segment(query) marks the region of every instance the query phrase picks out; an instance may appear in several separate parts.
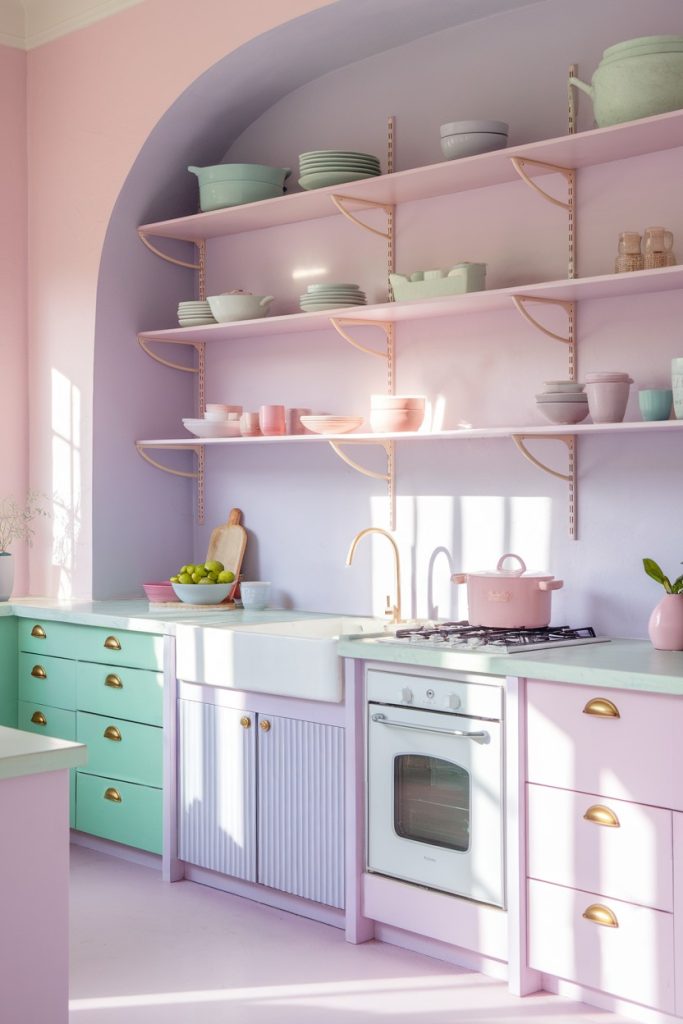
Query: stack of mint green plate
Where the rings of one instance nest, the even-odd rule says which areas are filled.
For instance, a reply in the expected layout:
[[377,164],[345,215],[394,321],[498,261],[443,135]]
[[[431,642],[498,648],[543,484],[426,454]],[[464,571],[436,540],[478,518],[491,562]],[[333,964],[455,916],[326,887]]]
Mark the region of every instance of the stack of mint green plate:
[[366,296],[356,283],[321,283],[309,285],[306,294],[300,296],[300,308],[305,312],[315,312],[342,307],[366,304]]
[[342,184],[381,174],[380,161],[376,156],[352,151],[323,150],[304,153],[299,156],[300,173],[299,184],[302,188],[307,190]]

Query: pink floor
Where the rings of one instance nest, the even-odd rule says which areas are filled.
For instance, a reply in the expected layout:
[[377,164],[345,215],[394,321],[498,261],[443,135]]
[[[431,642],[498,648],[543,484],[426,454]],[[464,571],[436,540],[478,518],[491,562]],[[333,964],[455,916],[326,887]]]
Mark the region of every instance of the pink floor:
[[522,1000],[509,996],[503,983],[385,944],[348,945],[340,931],[189,882],[164,885],[155,871],[79,847],[72,847],[70,1024],[312,1024],[381,1024],[384,1020],[409,1024],[500,1024],[529,1021],[535,1024],[621,1024],[622,1018],[545,993]]

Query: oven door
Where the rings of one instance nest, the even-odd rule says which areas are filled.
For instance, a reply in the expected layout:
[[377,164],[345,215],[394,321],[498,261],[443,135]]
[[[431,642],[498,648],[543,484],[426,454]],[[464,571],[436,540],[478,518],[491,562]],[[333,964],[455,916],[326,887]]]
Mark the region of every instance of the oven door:
[[497,906],[504,907],[504,876],[502,774],[502,724],[450,714],[372,703],[368,704],[368,870]]

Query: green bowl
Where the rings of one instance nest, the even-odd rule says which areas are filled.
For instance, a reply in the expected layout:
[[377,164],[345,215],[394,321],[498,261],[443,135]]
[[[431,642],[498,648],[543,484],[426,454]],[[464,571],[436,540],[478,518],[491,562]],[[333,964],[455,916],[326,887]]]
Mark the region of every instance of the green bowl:
[[286,179],[292,173],[290,168],[271,167],[267,165],[234,163],[224,163],[205,167],[188,167],[189,171],[196,175],[201,185],[222,181],[237,180],[244,180],[268,182],[273,185],[282,187]]
[[283,194],[283,187],[266,182],[247,180],[229,180],[200,185],[200,207],[203,212],[274,198]]

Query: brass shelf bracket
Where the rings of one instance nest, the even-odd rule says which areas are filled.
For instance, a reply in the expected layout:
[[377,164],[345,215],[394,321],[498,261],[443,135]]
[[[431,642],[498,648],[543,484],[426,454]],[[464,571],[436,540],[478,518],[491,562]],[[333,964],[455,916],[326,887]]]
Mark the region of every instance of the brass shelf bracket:
[[[577,520],[576,509],[577,487],[577,461],[576,436],[571,434],[562,435],[532,434],[512,434],[512,439],[518,450],[528,461],[541,470],[557,478],[565,481],[568,485],[568,507],[569,533],[570,539],[577,540]],[[526,446],[525,442],[531,440],[543,440],[558,441],[566,445],[568,468],[566,474],[548,466],[531,453]]]
[[[567,211],[568,219],[568,279],[574,279],[577,273],[576,258],[576,243],[575,220],[576,198],[576,169],[568,168],[542,161],[513,156],[510,160],[515,170],[525,183],[547,201]],[[546,192],[526,173],[526,166],[531,166],[560,174],[567,180],[567,201],[560,200]]]
[[340,194],[331,194],[330,199],[341,214],[353,223],[363,229],[388,240],[390,239],[391,233],[389,228],[385,231],[374,228],[367,224],[349,210],[344,204],[352,202],[366,208],[383,209],[389,217],[393,217],[394,209],[394,205],[383,203],[376,201],[344,196]]
[[[148,339],[141,335],[138,335],[138,342],[145,353],[160,364],[170,368],[184,372],[196,374],[200,373],[200,367],[191,367],[182,365],[166,359],[156,353],[149,347],[150,343]],[[205,346],[203,342],[192,342],[188,341],[182,343],[193,346],[198,351]]]
[[[535,328],[550,338],[568,346],[568,380],[576,381],[576,351],[575,342],[576,320],[576,306],[575,302],[564,300],[524,295],[511,295],[513,302],[518,312]],[[563,336],[544,327],[529,311],[526,307],[526,303],[534,303],[546,305],[559,306],[565,310],[567,317],[567,335]]]
[[150,241],[148,236],[142,229],[138,229],[138,235],[143,244],[154,254],[165,261],[175,265],[189,269],[196,270],[200,270],[200,263],[194,263],[178,259],[170,256],[159,249]]
[[[197,480],[197,502],[198,520],[199,524],[204,524],[205,468],[205,450],[203,445],[179,445],[170,443],[146,444],[136,442],[136,449],[141,457],[152,466],[171,475]],[[185,471],[169,468],[147,453],[151,450],[193,451],[197,459],[197,471]]]
[[[328,441],[329,445],[338,457],[354,470],[368,477],[385,481],[387,484],[389,512],[389,526],[391,530],[395,529],[395,441],[354,441],[350,439],[344,442]],[[383,473],[368,469],[362,466],[342,450],[342,445],[374,444],[383,448],[387,458],[387,472]]]
[[[390,322],[378,321],[366,319],[355,319],[340,317],[330,317],[330,323],[341,337],[358,350],[370,355],[390,360],[391,356],[394,323]],[[348,334],[343,325],[366,326],[378,327],[384,330],[387,346],[385,351],[381,351],[362,345]]]

